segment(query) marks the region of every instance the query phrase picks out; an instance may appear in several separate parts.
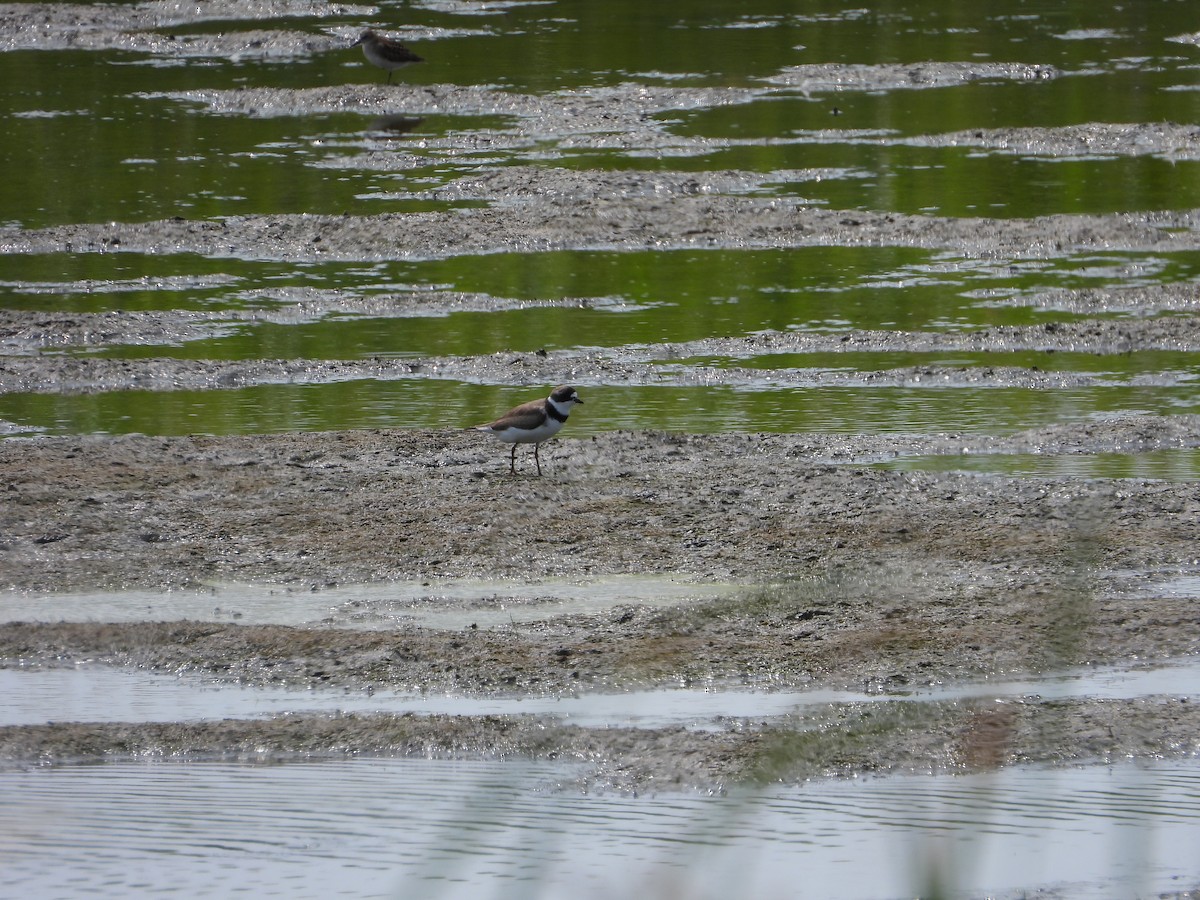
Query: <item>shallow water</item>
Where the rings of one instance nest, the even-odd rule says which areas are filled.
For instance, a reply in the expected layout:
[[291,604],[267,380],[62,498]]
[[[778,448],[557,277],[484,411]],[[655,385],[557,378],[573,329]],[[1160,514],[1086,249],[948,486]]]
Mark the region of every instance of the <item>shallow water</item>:
[[576,770],[566,766],[408,759],[335,761],[276,765],[146,762],[39,768],[0,774],[6,816],[0,830],[0,858],[6,870],[4,896],[170,895],[324,897],[590,897],[625,896],[883,898],[929,893],[936,882],[950,897],[997,896],[1032,886],[1050,886],[1060,896],[1093,900],[1193,889],[1200,881],[1195,849],[1200,843],[1200,777],[1191,763],[1052,771],[1010,770],[980,776],[910,777],[816,784],[728,796],[590,796],[568,786]]
[[1059,455],[1023,454],[977,454],[953,456],[910,456],[879,463],[880,467],[911,471],[945,472],[949,471],[1058,478],[1123,478],[1186,482],[1200,480],[1200,449],[1158,450],[1139,454],[1116,453]]
[[[0,149],[0,169],[29,175],[0,184],[0,217],[18,227],[285,213],[410,213],[506,202],[469,183],[495,166],[628,172],[643,177],[636,190],[654,193],[656,173],[691,172],[700,191],[807,200],[811,205],[956,217],[1104,213],[1200,207],[1200,163],[1180,147],[1052,153],[939,143],[939,136],[1009,128],[1188,122],[1196,119],[1194,18],[1185,4],[1156,0],[1128,10],[1079,0],[1033,10],[1018,0],[959,8],[924,0],[873,8],[845,4],[801,12],[782,0],[713,3],[667,10],[616,0],[600,12],[584,5],[420,3],[404,7],[295,8],[287,20],[165,9],[129,25],[133,34],[171,37],[93,47],[86,28],[70,50],[17,33],[0,59],[10,89],[0,100],[11,133]],[[570,350],[742,335],[769,328],[814,331],[861,329],[939,330],[1059,321],[1074,317],[1050,305],[1013,303],[1052,289],[1196,283],[1196,253],[1065,252],[1027,260],[867,246],[766,250],[718,245],[707,251],[449,253],[445,258],[349,262],[200,256],[190,253],[77,252],[0,256],[0,307],[31,312],[202,312],[211,317],[184,333],[52,341],[46,352],[113,357],[351,359]],[[870,372],[896,366],[898,354],[863,354],[843,360],[754,358],[735,362],[764,369],[764,380],[736,390],[662,383],[639,387],[589,384],[589,407],[572,420],[572,434],[645,427],[694,432],[1006,430],[1127,412],[1180,413],[1196,410],[1194,354],[1048,357],[999,352],[965,364],[1029,366],[1107,376],[1104,386],[1058,390],[919,386],[782,390],[768,376],[780,366]],[[409,428],[472,424],[529,395],[529,389],[423,378],[399,382],[290,383],[233,390],[0,394],[0,433],[254,433],[363,427]],[[546,100],[611,90],[615,117],[604,127],[529,122],[493,109],[432,111],[409,133],[384,135],[369,128],[373,113],[214,113],[202,92],[272,87],[285,92],[352,84],[374,91],[383,78],[346,45],[366,21],[394,29],[429,62],[404,70],[397,105],[423,102],[423,88],[488,86],[504,97]],[[419,299],[433,291],[479,295],[483,311],[300,310],[305,299],[346,302]],[[909,80],[927,62],[985,64],[1025,63],[1044,75]],[[630,113],[630,86],[715,93]],[[292,35],[279,44],[203,47],[210,40],[250,40],[271,29]],[[822,64],[871,75],[861,84],[839,83]],[[903,365],[951,365],[944,354],[916,354]],[[562,308],[513,308],[565,298],[582,301]],[[1165,376],[1153,386],[1128,383],[1150,373]],[[70,191],[25,188],[70,182]]]
[[1037,697],[1047,700],[1070,698],[1123,699],[1160,695],[1192,700],[1200,697],[1200,660],[1193,659],[1162,666],[1086,668],[1042,675],[869,693],[829,690],[677,689],[521,697],[400,692],[384,690],[258,688],[220,682],[195,675],[175,676],[91,666],[68,669],[0,669],[0,726],[41,724],[47,722],[145,722],[270,717],[286,713],[317,712],[471,715],[536,715],[587,728],[627,727],[656,728],[680,725],[697,729],[719,729],[732,720],[749,719],[758,722],[829,704],[902,700],[914,703],[985,698]]
[[[145,30],[174,37],[154,48],[40,49],[0,43],[1,171],[0,224],[31,228],[77,223],[300,213],[367,215],[451,210],[495,201],[455,186],[496,166],[698,175],[699,191],[735,170],[729,191],[835,209],[1010,218],[1061,213],[1116,213],[1200,207],[1200,164],[1191,145],[1057,153],[939,144],[937,136],[1014,127],[1197,121],[1195,16],[1190,4],[1161,0],[1118,6],[1079,0],[1031,8],[1027,2],[835,4],[801,12],[788,0],[673,5],[428,2],[265,20],[187,21],[187,8],[164,4]],[[927,863],[973,897],[1046,884],[1073,898],[1145,896],[1200,887],[1200,788],[1193,764],[817,784],[755,798],[585,797],[553,789],[578,774],[569,767],[425,760],[357,760],[283,765],[127,763],[0,772],[0,896],[164,895],[363,896],[790,896],[877,898],[930,894]],[[862,246],[769,251],[719,246],[710,251],[504,253],[356,262],[185,253],[80,252],[0,257],[0,309],[28,314],[205,313],[182,329],[66,337],[51,323],[45,348],[0,346],[0,352],[144,359],[350,359],[600,350],[783,330],[835,334],[857,329],[940,331],[1130,315],[1119,302],[1085,313],[1059,306],[1048,290],[1197,284],[1200,254],[1060,251],[1029,259]],[[608,430],[1004,433],[1130,413],[1197,412],[1195,353],[1038,354],[1023,350],[982,355],[877,353],[702,360],[703,365],[757,367],[764,378],[739,389],[674,383],[585,386],[588,405],[570,424],[576,437]],[[0,703],[8,720],[260,716],[296,709],[540,713],[575,723],[720,727],[721,717],[775,717],[804,704],[871,699],[855,694],[678,691],[520,700],[250,689],[136,672],[85,669],[52,672],[0,670]],[[529,387],[440,380],[299,382],[233,390],[0,394],[0,433],[220,433],[467,426],[531,395]],[[716,101],[648,111],[627,140],[628,110],[611,133],[537,130],[498,110],[431,112],[409,133],[383,136],[361,112],[273,115],[213,112],[195,92],[360,84],[374,91],[383,77],[344,46],[367,22],[400,31],[430,62],[402,73],[406,85],[491,85],[521,96],[635,85],[719,89]],[[355,598],[331,592],[255,596],[219,591],[133,598],[122,610],[100,597],[5,598],[6,616],[196,618],[387,627],[402,619],[462,628],[488,611],[439,609],[422,595]],[[1104,384],[1062,389],[930,385],[780,388],[771,373],[782,368],[856,373],[937,365],[1031,367],[1100,377]],[[900,459],[887,464],[986,472],[1196,480],[1194,449],[1098,456],[1001,455]],[[1105,671],[913,692],[911,701],[981,695],[1106,696],[1196,695],[1196,667]],[[850,89],[804,83],[796,66],[1016,61],[1055,68],[1058,77]],[[195,53],[193,40],[268,29],[336,40],[315,51]],[[576,596],[512,597],[486,621],[524,621],[571,609]],[[434,291],[480,295],[483,309],[418,308]],[[661,582],[644,593],[674,598]]]
[[723,597],[742,589],[743,585],[695,581],[658,574],[526,581],[428,578],[423,580],[325,587],[306,591],[280,587],[216,583],[205,589],[165,591],[146,590],[40,594],[0,593],[0,623],[23,621],[126,622],[187,620],[246,624],[313,625],[343,628],[388,629],[404,623],[450,630],[531,623],[563,615],[597,615],[624,605],[659,607]]

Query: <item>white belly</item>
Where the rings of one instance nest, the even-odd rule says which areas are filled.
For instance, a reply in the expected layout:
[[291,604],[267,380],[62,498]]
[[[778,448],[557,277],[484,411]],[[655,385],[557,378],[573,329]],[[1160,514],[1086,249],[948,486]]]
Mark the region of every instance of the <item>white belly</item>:
[[533,430],[525,430],[512,427],[500,430],[491,431],[500,441],[510,443],[535,443],[543,441],[555,435],[561,428],[563,423],[549,417],[544,424]]

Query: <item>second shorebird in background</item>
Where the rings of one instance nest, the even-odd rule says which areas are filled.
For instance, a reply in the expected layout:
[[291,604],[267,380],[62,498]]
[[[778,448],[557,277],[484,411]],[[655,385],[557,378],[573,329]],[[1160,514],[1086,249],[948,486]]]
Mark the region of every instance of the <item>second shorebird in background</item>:
[[387,84],[390,84],[393,71],[411,64],[423,62],[423,58],[408,49],[402,44],[382,36],[371,30],[366,30],[351,46],[362,46],[364,55],[368,61],[388,72]]
[[583,404],[575,388],[570,386],[558,386],[547,399],[529,402],[516,407],[497,420],[485,425],[476,426],[476,430],[489,432],[501,441],[513,444],[510,460],[510,474],[515,474],[515,455],[518,443],[534,443],[537,474],[542,475],[538,451],[540,443],[555,435],[567,420],[571,407],[575,404]]

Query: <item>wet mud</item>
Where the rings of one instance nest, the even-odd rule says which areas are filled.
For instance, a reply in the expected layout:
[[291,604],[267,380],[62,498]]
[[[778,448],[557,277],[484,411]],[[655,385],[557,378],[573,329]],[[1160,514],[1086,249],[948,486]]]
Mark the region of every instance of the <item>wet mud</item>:
[[[68,343],[76,347],[116,341],[132,345],[212,337],[249,316],[178,314],[131,314],[126,332],[113,331],[125,321],[125,314],[0,315],[0,337],[18,353],[0,359],[0,392],[88,393],[124,389],[152,390],[213,389],[282,383],[326,383],[365,378],[391,380],[438,378],[489,384],[566,383],[577,381],[594,385],[705,385],[791,386],[940,384],[1009,387],[1082,387],[1118,383],[1111,373],[1050,372],[1039,367],[926,365],[861,372],[831,371],[809,368],[752,368],[711,365],[711,358],[746,359],[772,354],[945,352],[1000,353],[1019,350],[1119,355],[1137,350],[1196,351],[1200,346],[1200,321],[1193,316],[1109,320],[1099,319],[1034,326],[1003,326],[959,332],[889,332],[860,330],[825,334],[767,331],[748,336],[622,347],[410,359],[382,357],[356,360],[271,359],[236,360],[126,359],[80,356],[41,356],[34,352]],[[1127,378],[1127,383],[1177,383],[1179,373],[1166,372]],[[407,303],[395,314],[406,315]]]
[[[1155,589],[1155,582],[1200,571],[1200,489],[1195,482],[908,474],[866,465],[899,454],[1139,452],[1200,446],[1197,416],[1131,416],[1004,435],[689,435],[617,432],[576,440],[568,430],[542,452],[547,477],[508,476],[504,449],[463,431],[365,431],[244,437],[37,437],[0,440],[0,589],[15,597],[67,590],[186,589],[239,581],[313,593],[337,586],[471,577],[516,582],[648,573],[756,585],[730,598],[652,609],[633,603],[603,613],[449,632],[405,623],[385,631],[186,622],[14,622],[0,626],[0,665],[30,667],[100,664],[326,690],[400,689],[522,694],[680,686],[845,687],[885,692],[967,678],[1179,657],[1200,652],[1196,599]],[[502,252],[888,246],[946,250],[999,264],[1085,252],[1200,250],[1196,210],[972,219],[816,208],[772,185],[857,176],[853,171],[638,173],[488,167],[428,191],[445,208],[403,215],[280,215],[0,228],[0,254],[148,253],[279,260],[404,260]],[[1003,703],[843,704],[783,722],[728,721],[712,731],[585,729],[527,718],[297,715],[258,721],[0,727],[3,765],[155,755],[203,758],[311,754],[527,755],[588,761],[592,783],[638,790],[882,771],[975,770],[1021,762],[1066,763],[1196,754],[1200,738],[1195,705],[1172,699],[1046,701],[1033,697]],[[893,368],[854,374],[710,367],[687,358],[771,353],[1034,349],[1115,355],[1145,348],[1196,352],[1198,290],[1191,284],[1056,292],[994,301],[1068,310],[1081,318],[1046,325],[936,332],[781,333],[600,350],[398,360],[198,360],[64,355],[62,349],[200,341],[248,319],[297,321],[328,315],[438,315],[524,302],[464,295],[362,299],[335,295],[261,296],[258,310],[108,314],[0,311],[0,391],[70,393],[124,389],[178,390],[358,378],[447,378],[496,384],[644,384],[967,383],[1030,387],[1092,384],[1098,376],[1009,366]],[[197,91],[168,95],[206,114],[363,116],[463,114],[504,117],[487,138],[498,146],[533,146],[552,133],[559,153],[596,148],[695,156],[738,141],[678,134],[668,114],[799,93],[819,103],[843,90],[930,90],[974,80],[1083,77],[1030,61],[1000,67],[967,63],[791,69],[752,87],[696,88],[630,84],[542,96],[456,85]],[[158,33],[206,18],[369,16],[373,8],[301,3],[107,6],[0,5],[0,49],[130,49],[173,56],[341,52],[347,34],[264,30],[230,36]],[[853,139],[1040,155],[1134,155],[1194,159],[1193,127],[1149,123],[908,136],[863,132]],[[402,150],[378,148],[322,164],[385,169],[410,165]]]
[[547,196],[539,203],[503,208],[452,209],[445,212],[359,216],[285,215],[233,218],[220,221],[171,220],[146,223],[77,224],[30,231],[0,230],[0,253],[136,252],[154,254],[191,253],[214,257],[358,261],[389,259],[437,259],[450,255],[575,250],[630,250],[795,248],[808,246],[901,247],[956,250],[975,257],[1050,258],[1067,252],[1120,250],[1170,252],[1200,249],[1195,212],[1126,213],[1113,216],[1057,215],[1026,219],[1000,220],[981,218],[942,219],[898,214],[818,209],[782,199],[707,197],[667,204],[651,199],[615,197],[590,203]]
[[1013,764],[1109,764],[1126,759],[1196,754],[1200,707],[1167,698],[1143,701],[978,702],[947,705],[904,703],[838,706],[768,725],[736,720],[706,732],[677,727],[656,729],[582,728],[521,716],[359,715],[290,715],[271,720],[188,723],[50,725],[0,729],[0,758],[42,765],[87,759],[170,758],[271,761],[306,755],[530,758],[584,764],[586,773],[573,786],[587,790],[645,792],[701,789],[718,793],[732,786],[887,773],[976,772]]
[[[87,662],[319,689],[392,689],[517,694],[680,686],[839,687],[889,691],[959,679],[1180,656],[1200,651],[1194,599],[1153,591],[1129,572],[1189,573],[1198,566],[1200,493],[1195,484],[1126,480],[1067,480],[911,474],[810,462],[834,449],[822,436],[610,434],[587,440],[560,439],[543,454],[548,476],[511,475],[495,445],[461,432],[363,432],[230,438],[89,437],[10,439],[0,443],[4,497],[0,570],[8,591],[149,587],[165,590],[231,582],[269,583],[306,593],[352,583],[424,580],[473,577],[536,585],[537,579],[643,573],[757,584],[730,597],[654,610],[636,605],[513,625],[445,630],[402,624],[385,631],[208,623],[10,623],[0,629],[0,654],[10,666],[54,666]],[[107,752],[218,754],[229,734],[251,744],[258,728],[273,751],[411,750],[392,730],[412,727],[431,752],[507,753],[498,733],[535,726],[457,721],[474,739],[435,738],[439,721],[367,716],[335,741],[340,720],[313,718],[311,736],[296,722],[128,725]],[[667,729],[638,737],[647,759],[626,759],[619,738],[556,730],[563,754],[598,754],[627,787],[661,779],[711,784],[762,766],[763,741],[788,742],[779,724],[736,723],[737,738]],[[1146,420],[1056,429],[1023,438],[1047,452],[1087,452],[1116,446],[1200,444],[1196,420]],[[1164,699],[1095,705],[1119,730],[1159,716],[1139,746],[1144,753],[1192,753],[1191,706]],[[57,725],[0,731],[11,761],[88,756],[117,733],[111,726]],[[1014,738],[1003,759],[1071,760],[1123,752],[1127,742],[1081,738],[1110,733],[1082,714],[1052,743]],[[869,744],[838,770],[904,767],[928,758],[920,748],[906,758],[892,740]],[[936,734],[957,734],[978,714],[967,704],[950,704]],[[675,755],[696,743],[704,764],[677,771]],[[798,778],[836,767],[821,749],[816,763],[787,771]],[[968,765],[947,751],[937,765]],[[904,742],[919,739],[900,722]]]

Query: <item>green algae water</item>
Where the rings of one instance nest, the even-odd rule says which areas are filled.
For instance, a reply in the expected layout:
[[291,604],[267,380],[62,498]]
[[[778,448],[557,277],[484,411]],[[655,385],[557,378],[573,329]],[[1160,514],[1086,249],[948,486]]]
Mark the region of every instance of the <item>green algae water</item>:
[[[120,40],[90,42],[86,28],[66,46],[16,33],[0,49],[0,112],[7,124],[0,158],[0,224],[10,229],[295,214],[350,216],[439,214],[518,201],[453,190],[460,181],[507,169],[693,174],[714,180],[736,173],[730,192],[836,210],[1004,219],[1200,208],[1200,163],[1185,130],[1200,118],[1196,19],[1188,3],[1158,0],[1117,8],[1085,2],[1033,5],[1012,0],[981,6],[924,2],[796,4],[771,0],[657,5],[617,1],[604,4],[522,3],[487,6],[426,3],[357,7],[289,7],[288,18],[256,19],[234,4],[203,19],[152,4],[127,9],[50,3],[51,15],[133,15]],[[1054,307],[1013,302],[1049,291],[1195,284],[1200,254],[1122,251],[979,258],[912,247],[744,248],[719,241],[709,250],[532,250],[391,260],[298,260],[81,247],[41,255],[0,253],[0,305],[7,327],[47,317],[38,346],[0,341],[0,353],[143,360],[348,360],[602,351],[619,358],[622,348],[779,332],[928,331],[1045,324],[1079,317]],[[692,365],[751,368],[764,377],[735,387],[674,384],[665,365],[660,384],[586,386],[589,406],[571,425],[578,435],[618,428],[664,428],[689,432],[829,430],[850,432],[1005,431],[1126,413],[1195,413],[1196,357],[1184,350],[1105,355],[1031,352],[822,354],[690,359]],[[356,427],[411,428],[470,424],[545,387],[477,384],[442,378],[159,390],[0,392],[0,433],[247,433]],[[349,111],[286,115],[210,110],[205,93],[263,88],[300,92],[351,84],[378,91],[385,77],[348,44],[366,24],[399,36],[428,60],[397,73],[397,97],[421,98],[424,91],[482,87],[516,97],[613,91],[615,106],[651,89],[695,91],[684,104],[643,114],[646,132],[531,133],[514,114],[421,111],[401,130],[382,134],[366,116]],[[1066,389],[915,385],[778,388],[777,370],[854,373],[944,365],[1022,368],[1096,375],[1100,384]],[[1088,150],[1096,128],[1172,123],[1182,128],[1179,145]],[[1092,129],[1069,151],[1022,150],[1004,129]],[[57,331],[65,316],[134,314],[159,317],[134,339],[121,328]],[[420,303],[435,294],[478,298],[464,311]],[[409,314],[379,314],[372,301],[414,301]],[[237,53],[196,49],[245,38]],[[963,63],[992,75],[948,78]]]

